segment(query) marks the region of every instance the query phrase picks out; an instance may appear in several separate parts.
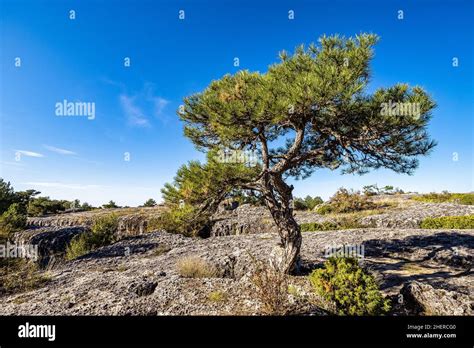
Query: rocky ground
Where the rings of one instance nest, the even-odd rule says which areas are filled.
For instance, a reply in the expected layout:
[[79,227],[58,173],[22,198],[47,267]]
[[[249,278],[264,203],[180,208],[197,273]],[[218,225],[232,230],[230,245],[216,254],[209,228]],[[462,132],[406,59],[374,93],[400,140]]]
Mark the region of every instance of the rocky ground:
[[[365,216],[361,215],[359,222],[363,225],[370,227],[403,228],[418,228],[422,220],[428,217],[455,216],[468,215],[474,214],[474,206],[449,203],[426,203],[414,201],[408,201],[404,200],[395,204],[393,199],[386,202],[392,204],[389,208],[381,209],[381,213]],[[257,207],[248,205],[244,205],[232,211],[225,211],[215,215],[216,222],[213,227],[211,235],[215,236],[269,232],[267,231],[276,232],[276,227],[268,211],[265,207]],[[345,216],[341,214],[320,215],[315,212],[307,211],[296,211],[295,216],[298,223],[305,223],[330,221],[334,221],[339,217]]]
[[[279,239],[267,211],[257,207],[243,206],[235,210],[218,214],[212,237],[204,239],[190,238],[161,231],[147,233],[130,226],[128,234],[125,228],[120,241],[72,261],[63,261],[60,255],[71,238],[87,229],[87,224],[77,224],[76,217],[46,218],[49,223],[36,219],[36,225],[44,226],[17,234],[17,241],[38,244],[41,257],[38,262],[44,267],[49,280],[43,287],[27,292],[0,297],[0,315],[96,315],[249,315],[262,313],[262,305],[251,277],[259,259],[267,259]],[[382,213],[365,217],[372,224],[380,227],[303,233],[300,273],[288,280],[294,290],[287,298],[290,314],[325,315],[332,309],[312,291],[307,276],[310,271],[322,265],[328,249],[345,245],[363,248],[364,258],[360,261],[368,271],[374,274],[384,294],[391,298],[393,304],[392,315],[416,314],[474,315],[472,260],[474,256],[474,230],[419,230],[416,222],[428,216],[465,215],[474,213],[473,207],[450,204],[411,203]],[[177,267],[184,260],[197,258],[204,261],[217,271],[211,278],[184,278]],[[300,223],[322,221],[329,218],[310,212],[299,212],[295,215]]]

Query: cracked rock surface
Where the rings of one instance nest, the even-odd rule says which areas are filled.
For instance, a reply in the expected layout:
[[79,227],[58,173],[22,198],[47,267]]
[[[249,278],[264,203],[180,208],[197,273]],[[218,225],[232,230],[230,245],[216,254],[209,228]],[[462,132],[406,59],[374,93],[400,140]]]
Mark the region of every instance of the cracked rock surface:
[[[50,281],[43,287],[32,291],[0,297],[0,315],[218,315],[257,314],[261,305],[255,295],[255,289],[250,276],[257,260],[266,258],[278,241],[278,236],[274,233],[235,235],[197,239],[160,231],[127,238],[74,260],[59,264],[48,271]],[[367,270],[374,274],[384,294],[396,300],[401,290],[408,300],[396,309],[396,313],[453,314],[472,315],[474,281],[472,273],[472,262],[474,254],[474,230],[439,230],[368,228],[350,230],[303,233],[303,241],[301,253],[301,274],[291,277],[290,281],[304,294],[310,294],[311,290],[307,275],[310,270],[322,266],[328,248],[344,245],[363,245],[365,258],[361,262]],[[198,257],[214,267],[218,272],[211,278],[188,278],[181,276],[177,265],[180,260],[189,257]],[[324,315],[325,311],[317,306],[309,309],[302,314]],[[222,301],[211,300],[210,293],[222,293]]]

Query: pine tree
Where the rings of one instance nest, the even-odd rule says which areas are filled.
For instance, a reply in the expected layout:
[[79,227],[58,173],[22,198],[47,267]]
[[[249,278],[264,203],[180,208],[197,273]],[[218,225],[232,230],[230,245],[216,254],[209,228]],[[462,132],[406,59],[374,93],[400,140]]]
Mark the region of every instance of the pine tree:
[[[266,73],[242,71],[211,82],[205,90],[184,99],[184,107],[177,113],[185,123],[185,133],[201,151],[211,151],[226,148],[258,152],[260,166],[255,174],[233,181],[215,173],[212,163],[203,165],[193,162],[178,172],[177,181],[195,174],[193,168],[203,177],[195,180],[206,184],[181,187],[179,195],[169,185],[166,189],[170,200],[175,200],[180,195],[186,196],[191,204],[195,201],[200,202],[213,195],[213,204],[229,190],[236,187],[260,192],[278,228],[282,245],[277,263],[283,272],[291,272],[297,264],[302,239],[300,229],[293,216],[293,187],[285,182],[288,177],[306,178],[319,168],[341,169],[343,173],[365,173],[372,169],[387,168],[399,173],[412,173],[418,164],[417,156],[427,154],[436,144],[429,138],[426,128],[435,104],[427,93],[420,87],[410,87],[406,84],[397,84],[388,88],[380,88],[370,95],[367,90],[370,74],[369,64],[373,56],[373,47],[379,39],[375,34],[361,34],[352,39],[338,36],[321,37],[318,44],[298,47],[293,54],[280,53],[281,62],[270,66]],[[416,105],[418,112],[412,116],[404,112],[397,116],[394,112],[381,112],[389,105]],[[218,173],[226,173],[225,165],[216,167]],[[230,178],[235,178],[230,170]]]

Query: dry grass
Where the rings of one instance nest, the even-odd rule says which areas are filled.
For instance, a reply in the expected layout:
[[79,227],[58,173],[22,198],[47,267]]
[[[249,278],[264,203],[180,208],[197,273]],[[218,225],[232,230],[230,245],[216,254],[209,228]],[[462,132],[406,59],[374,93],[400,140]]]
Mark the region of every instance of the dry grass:
[[2,264],[2,268],[0,272],[0,294],[2,293],[11,294],[25,292],[45,286],[51,279],[48,273],[41,271],[35,262],[23,259],[7,259]]
[[190,256],[179,260],[177,264],[178,273],[183,277],[188,278],[211,278],[217,276],[217,269],[206,261],[196,256]]
[[225,301],[227,299],[227,295],[221,291],[213,291],[209,293],[208,298],[209,301],[212,302],[216,303]]
[[262,261],[257,261],[257,265],[256,270],[252,276],[251,280],[255,288],[255,294],[262,306],[261,307],[262,314],[269,315],[284,315],[288,313],[290,309],[288,298],[288,293],[289,289],[288,282],[288,276],[272,268],[266,263]]

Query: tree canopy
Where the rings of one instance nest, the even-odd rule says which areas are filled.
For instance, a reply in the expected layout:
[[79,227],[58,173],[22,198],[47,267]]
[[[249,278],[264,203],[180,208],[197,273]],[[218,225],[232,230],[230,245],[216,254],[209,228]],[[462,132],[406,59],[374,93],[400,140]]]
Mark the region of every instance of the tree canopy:
[[[379,89],[372,94],[365,92],[370,76],[369,63],[373,56],[372,48],[378,40],[377,35],[363,34],[347,39],[338,36],[322,37],[319,45],[299,46],[292,56],[284,52],[280,53],[281,62],[270,66],[266,73],[242,71],[212,82],[204,91],[185,98],[183,112],[178,114],[185,123],[185,133],[200,149],[212,149],[220,147],[259,149],[263,165],[262,170],[268,170],[274,173],[285,173],[296,177],[309,175],[317,168],[342,168],[345,173],[364,173],[371,169],[383,167],[404,173],[412,173],[418,163],[416,156],[427,153],[435,144],[428,136],[425,128],[435,104],[427,93],[419,86],[411,88],[406,84],[398,84],[392,87]],[[400,103],[419,103],[421,114],[404,116],[382,115],[381,105],[390,101]],[[270,144],[283,137],[283,145],[269,149]]]

